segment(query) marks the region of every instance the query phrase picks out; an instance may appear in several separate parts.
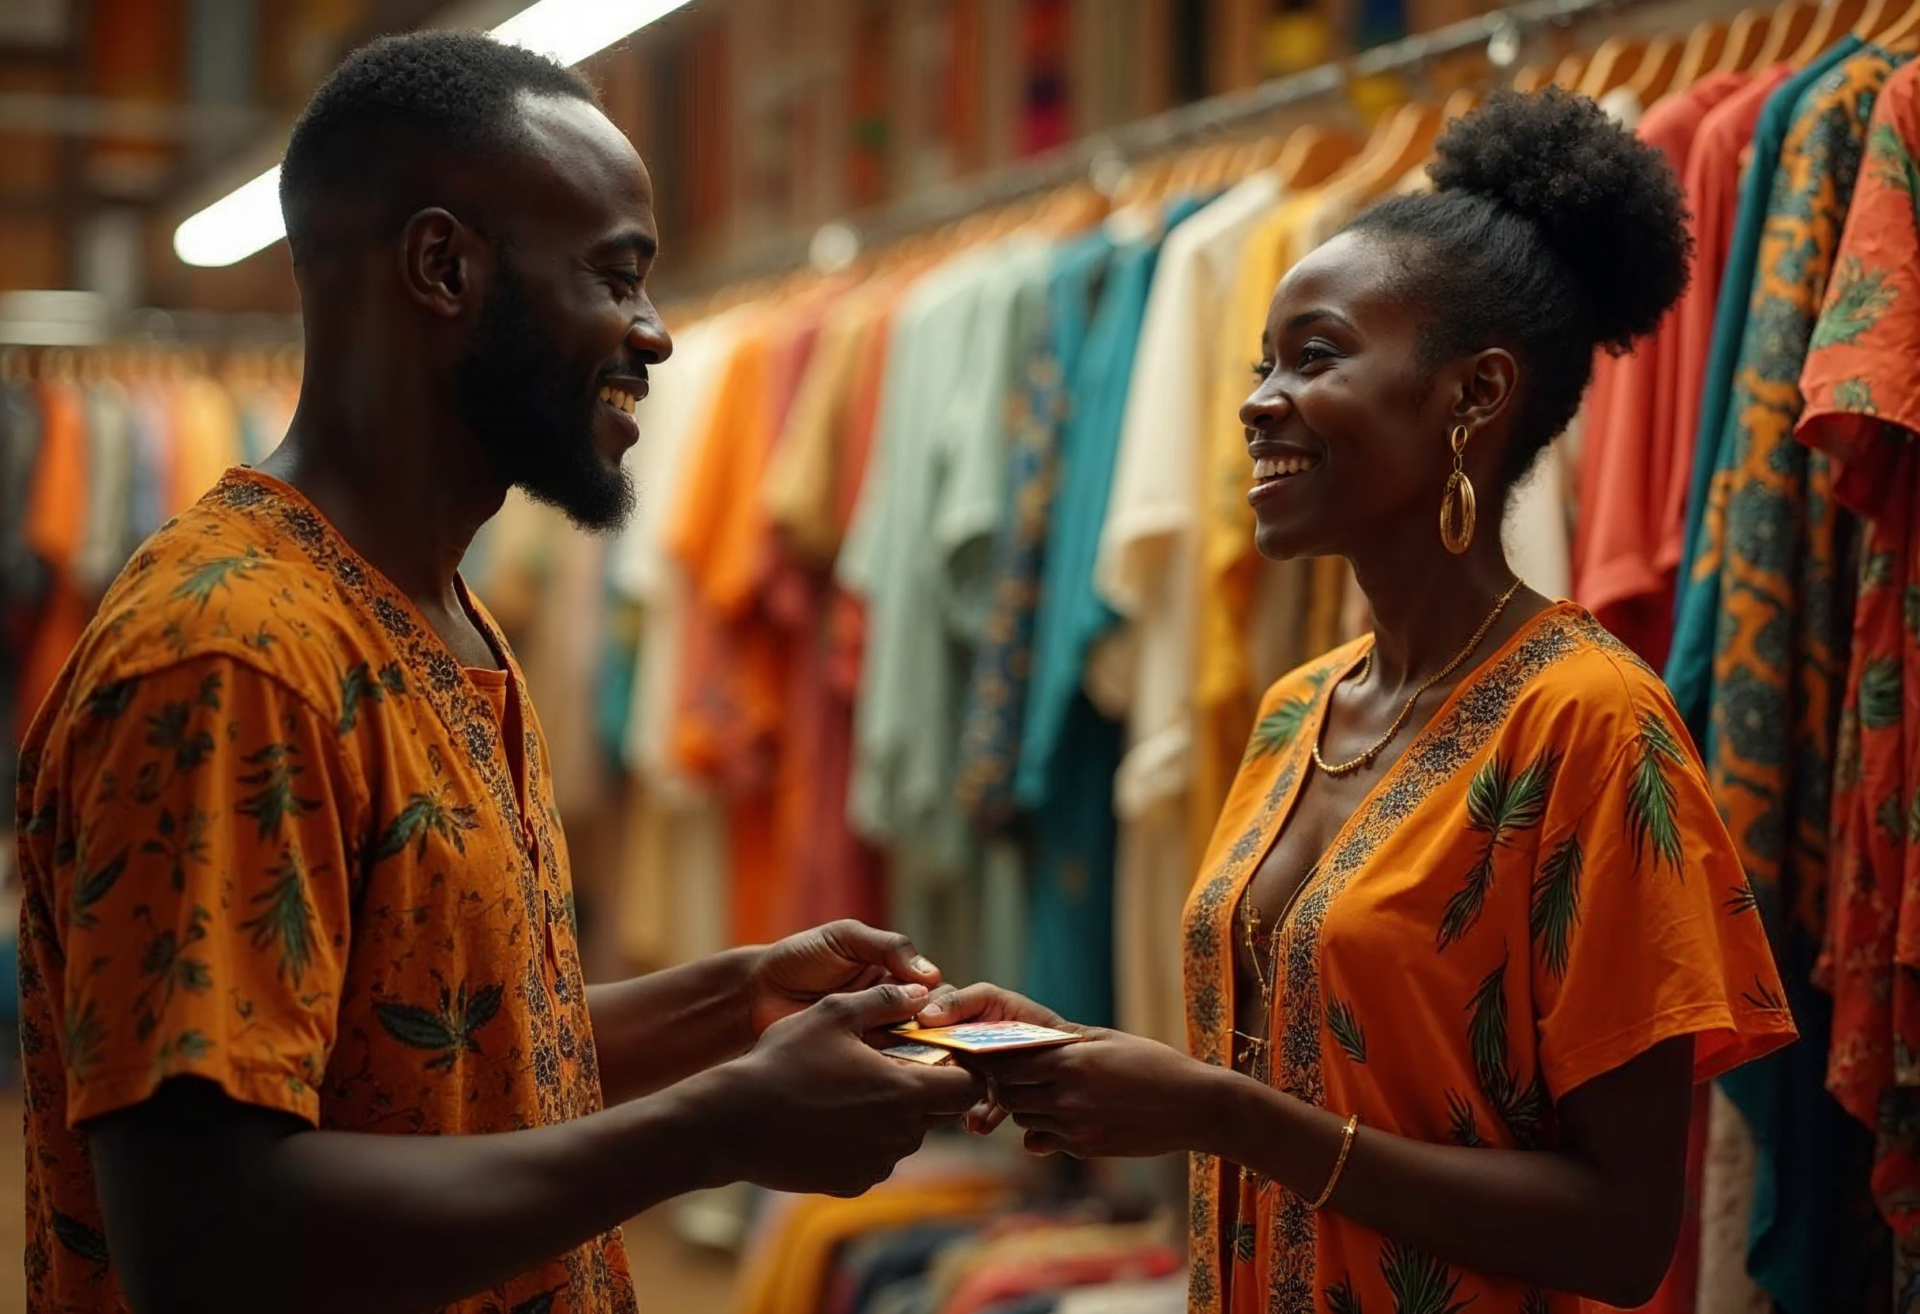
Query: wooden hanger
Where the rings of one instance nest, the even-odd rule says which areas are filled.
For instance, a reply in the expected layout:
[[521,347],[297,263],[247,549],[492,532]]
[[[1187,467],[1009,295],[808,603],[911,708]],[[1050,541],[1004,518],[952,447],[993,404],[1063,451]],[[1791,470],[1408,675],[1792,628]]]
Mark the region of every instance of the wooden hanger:
[[1615,36],[1604,41],[1588,62],[1576,88],[1581,95],[1597,100],[1629,82],[1647,52],[1649,42],[1643,38],[1627,36]]
[[1910,0],[1905,12],[1894,18],[1890,24],[1874,36],[1874,43],[1888,50],[1907,51],[1920,36],[1920,0]]
[[1553,64],[1530,64],[1513,75],[1513,89],[1524,96],[1530,96],[1553,82]]
[[1043,233],[1056,239],[1062,239],[1085,232],[1104,219],[1108,211],[1108,200],[1085,181],[1071,184],[1044,198],[1034,218],[1034,226]]
[[1657,36],[1649,45],[1628,85],[1637,99],[1643,107],[1650,107],[1674,88],[1674,82],[1685,47],[1683,39],[1670,36]]
[[1296,191],[1317,187],[1327,182],[1337,171],[1360,153],[1363,143],[1356,135],[1342,128],[1313,124],[1298,128],[1287,137],[1276,166],[1279,179],[1285,190]]
[[1273,133],[1268,133],[1255,140],[1249,147],[1247,165],[1248,177],[1264,169],[1276,169],[1282,160],[1288,139]]
[[1203,153],[1197,166],[1198,184],[1196,191],[1205,194],[1222,191],[1239,180],[1242,175],[1236,175],[1235,168],[1244,153],[1239,143],[1231,143],[1212,148]]
[[1428,156],[1443,125],[1442,107],[1432,104],[1408,103],[1382,120],[1362,157],[1327,184],[1328,193],[1355,209],[1378,198]]
[[1777,9],[1766,43],[1757,56],[1756,66],[1764,67],[1785,61],[1805,40],[1813,25],[1818,9],[1812,0],[1787,0]]
[[1728,42],[1728,24],[1720,20],[1696,26],[1687,37],[1671,87],[1676,92],[1687,90],[1716,69],[1726,50]]
[[1852,34],[1856,39],[1870,42],[1878,31],[1887,26],[1892,8],[1892,0],[1870,0],[1865,9],[1851,30]]
[[1796,67],[1803,67],[1836,42],[1861,19],[1867,6],[1867,0],[1826,0],[1820,6],[1806,36],[1787,58]]
[[1468,86],[1454,91],[1445,102],[1442,111],[1443,122],[1449,124],[1467,115],[1477,108],[1484,98],[1484,92],[1480,87]]
[[1742,11],[1734,17],[1730,24],[1722,59],[1713,69],[1717,72],[1747,72],[1758,66],[1760,55],[1766,47],[1775,16],[1772,9],[1757,8]]
[[1551,83],[1568,91],[1576,91],[1580,85],[1590,58],[1588,52],[1576,51],[1564,57],[1556,68]]

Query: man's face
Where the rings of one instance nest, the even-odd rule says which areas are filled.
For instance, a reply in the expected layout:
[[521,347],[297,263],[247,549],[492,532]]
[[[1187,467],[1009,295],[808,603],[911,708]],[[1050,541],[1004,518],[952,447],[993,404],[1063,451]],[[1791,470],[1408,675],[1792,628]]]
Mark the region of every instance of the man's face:
[[648,367],[665,360],[672,346],[644,287],[657,245],[650,180],[633,147],[600,112],[582,101],[529,96],[525,111],[533,143],[503,164],[501,231],[492,234],[497,256],[494,278],[455,373],[456,400],[464,419],[508,482],[563,511],[584,530],[616,530],[635,506],[633,483],[620,461],[640,435],[632,409],[648,390]]

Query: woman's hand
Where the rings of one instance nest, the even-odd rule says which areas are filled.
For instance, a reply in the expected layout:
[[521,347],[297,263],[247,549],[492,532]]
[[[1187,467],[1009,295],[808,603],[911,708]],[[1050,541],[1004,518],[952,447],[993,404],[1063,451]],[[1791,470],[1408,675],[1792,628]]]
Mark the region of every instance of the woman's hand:
[[[928,1005],[916,1020],[924,1027],[948,1027],[974,1022],[1023,1022],[1077,1033],[1084,1029],[1062,1019],[1057,1013],[1017,993],[989,983],[977,983],[961,989],[946,985],[934,990]],[[976,1105],[964,1118],[964,1127],[971,1134],[985,1136],[996,1130],[1008,1116],[1008,1111],[990,1097]]]
[[1201,1149],[1211,1122],[1209,1094],[1219,1071],[1162,1044],[1114,1030],[1080,1029],[1085,1039],[1069,1046],[989,1056],[969,1056],[963,1061],[986,1076],[994,1099],[1025,1130],[1027,1151],[1038,1155],[1067,1154],[1077,1158],[1144,1157]]

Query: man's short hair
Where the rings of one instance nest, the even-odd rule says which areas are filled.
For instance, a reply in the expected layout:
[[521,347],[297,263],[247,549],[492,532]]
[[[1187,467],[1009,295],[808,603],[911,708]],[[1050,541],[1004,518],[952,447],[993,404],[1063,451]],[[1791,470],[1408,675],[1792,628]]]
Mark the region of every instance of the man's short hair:
[[397,191],[420,178],[422,148],[480,157],[511,144],[518,130],[516,100],[523,93],[575,98],[598,106],[597,94],[579,74],[547,57],[475,32],[427,31],[383,37],[351,53],[316,91],[293,128],[280,176],[280,199],[294,262],[312,251],[318,227],[330,209],[345,204],[383,209],[405,203]]

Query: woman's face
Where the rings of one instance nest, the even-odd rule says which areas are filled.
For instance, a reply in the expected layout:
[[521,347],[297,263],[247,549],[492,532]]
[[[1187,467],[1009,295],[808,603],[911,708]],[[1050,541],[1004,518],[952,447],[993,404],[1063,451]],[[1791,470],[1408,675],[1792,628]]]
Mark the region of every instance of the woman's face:
[[1269,559],[1327,555],[1375,554],[1418,524],[1437,545],[1437,515],[1451,460],[1448,433],[1455,420],[1449,408],[1462,394],[1420,363],[1418,309],[1396,290],[1403,282],[1392,244],[1364,233],[1346,233],[1318,248],[1291,269],[1274,294],[1256,368],[1259,383],[1241,410],[1255,477],[1248,495],[1256,517],[1256,546]]

